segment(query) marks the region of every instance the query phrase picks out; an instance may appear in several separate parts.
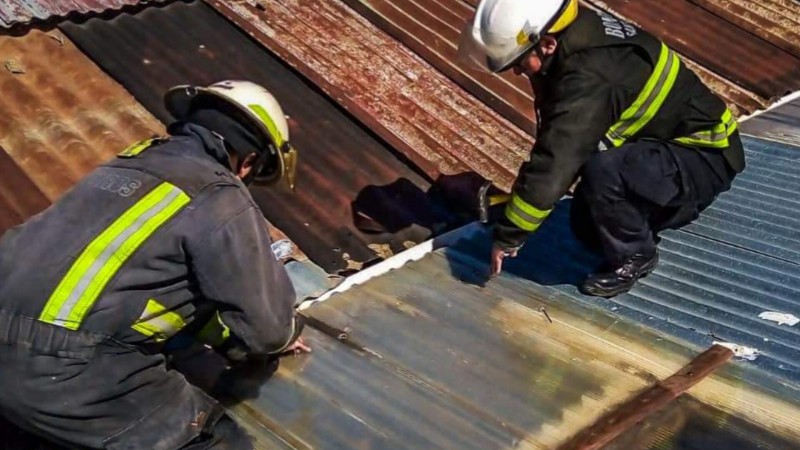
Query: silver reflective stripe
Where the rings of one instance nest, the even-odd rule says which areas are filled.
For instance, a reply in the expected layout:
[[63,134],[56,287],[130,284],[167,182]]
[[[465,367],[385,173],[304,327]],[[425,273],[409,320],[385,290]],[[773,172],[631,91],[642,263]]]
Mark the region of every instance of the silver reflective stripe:
[[[674,65],[679,64],[679,60],[672,50],[667,50],[667,56],[666,65],[660,73],[657,81],[654,87],[649,92],[645,101],[630,118],[620,121],[609,134],[613,141],[621,140],[626,140],[636,133],[654,117],[661,105],[655,105],[656,101],[661,97],[661,104],[666,95],[661,95],[664,88],[670,78]],[[644,118],[643,123],[639,123],[636,130],[630,131],[633,126]]]
[[510,202],[509,206],[512,211],[522,219],[526,222],[530,223],[532,225],[541,224],[544,220],[544,218],[538,218],[528,214],[523,210],[516,205]]
[[102,251],[80,279],[63,304],[52,323],[56,325],[65,326],[70,322],[69,317],[79,300],[101,270],[133,234],[140,230],[144,224],[164,210],[184,192],[174,186],[166,196],[155,205],[147,210],[134,221],[131,225],[127,227],[106,247]]

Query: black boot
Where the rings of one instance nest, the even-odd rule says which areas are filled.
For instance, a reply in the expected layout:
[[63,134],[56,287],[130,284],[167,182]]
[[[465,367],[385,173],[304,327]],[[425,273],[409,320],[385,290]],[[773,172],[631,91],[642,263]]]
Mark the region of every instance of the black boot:
[[657,250],[650,254],[637,254],[631,257],[621,266],[615,269],[600,272],[589,275],[580,287],[580,291],[587,295],[606,297],[612,297],[630,290],[639,278],[644,277],[655,269],[659,259]]

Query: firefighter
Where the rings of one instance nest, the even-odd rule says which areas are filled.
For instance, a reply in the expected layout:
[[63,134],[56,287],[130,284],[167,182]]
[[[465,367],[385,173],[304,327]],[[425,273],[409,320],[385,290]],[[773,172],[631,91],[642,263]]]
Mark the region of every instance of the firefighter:
[[503,216],[494,227],[494,245],[491,258],[493,276],[499,274],[505,257],[514,257],[529,235],[537,230],[575,181],[579,181],[571,205],[571,225],[580,240],[602,251],[607,263],[585,279],[580,288],[585,294],[610,297],[629,291],[639,279],[655,269],[658,262],[658,232],[667,229],[676,229],[693,221],[720,193],[730,189],[733,178],[745,168],[743,148],[732,113],[665,44],[638,27],[607,14],[579,7],[577,0],[481,0],[474,19],[464,29],[459,47],[459,57],[495,74],[511,69],[517,74],[529,77],[533,86],[537,116],[537,138],[529,160],[521,166]]
[[205,341],[232,363],[264,361],[287,352],[310,351],[300,336],[303,326],[294,310],[295,294],[284,267],[274,257],[264,217],[246,188],[250,182],[293,184],[297,153],[289,143],[288,124],[276,99],[262,87],[246,81],[225,81],[207,87],[177,86],[165,95],[166,107],[177,120],[168,129],[170,137],[137,143],[88,175],[48,209],[7,233],[0,242],[0,415],[19,427],[67,448],[172,450],[179,449],[251,449],[250,439],[210,396],[167,367],[162,350],[170,338],[187,333]]

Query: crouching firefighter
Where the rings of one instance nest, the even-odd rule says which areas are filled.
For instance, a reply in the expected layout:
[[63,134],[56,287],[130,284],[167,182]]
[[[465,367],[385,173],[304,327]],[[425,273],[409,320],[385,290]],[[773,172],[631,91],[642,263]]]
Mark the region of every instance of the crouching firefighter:
[[654,270],[658,261],[657,234],[664,229],[681,227],[693,221],[720,193],[730,189],[733,178],[745,168],[743,148],[732,113],[667,46],[643,30],[607,14],[578,7],[578,0],[481,0],[474,21],[467,24],[459,47],[460,57],[496,74],[512,68],[515,74],[529,77],[533,86],[538,120],[537,139],[528,162],[522,164],[503,218],[495,225],[492,274],[500,273],[504,257],[515,255],[531,232],[535,232],[576,180],[580,180],[572,201],[571,222],[576,235],[588,245],[602,250],[608,264],[586,278],[580,287],[585,294],[610,297],[630,290],[639,278]]
[[235,362],[264,358],[290,351],[309,351],[300,337],[302,326],[294,312],[295,293],[284,268],[274,257],[264,218],[245,186],[252,181],[275,184],[281,180],[293,184],[296,154],[289,143],[288,125],[276,99],[260,86],[245,81],[224,81],[208,87],[178,86],[165,95],[166,107],[177,120],[169,128],[170,137],[135,144],[91,173],[48,209],[6,234],[0,242],[0,415],[20,427],[63,447],[87,449],[252,449],[250,439],[213,399],[164,364],[163,345],[177,333],[223,330],[215,349]]

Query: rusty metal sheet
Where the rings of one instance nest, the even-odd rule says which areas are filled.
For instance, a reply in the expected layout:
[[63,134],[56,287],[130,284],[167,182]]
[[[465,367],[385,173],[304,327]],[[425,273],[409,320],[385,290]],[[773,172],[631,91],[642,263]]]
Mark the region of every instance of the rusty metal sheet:
[[800,8],[795,0],[762,0],[758,1],[746,0],[687,0],[738,26],[744,31],[752,33],[790,53],[796,57],[800,58]]
[[[21,37],[0,36],[0,50],[6,66],[15,70],[0,69],[0,84],[3,94],[0,104],[0,145],[19,168],[4,165],[3,180],[7,181],[6,169],[10,175],[19,169],[49,201],[54,200],[90,170],[134,142],[162,132],[164,127],[140,105],[119,85],[105,74],[75,47],[73,43],[58,31],[47,32],[32,31]],[[12,184],[10,194],[17,194]]]
[[[777,44],[757,36],[748,28],[743,28],[687,0],[665,2],[658,0],[641,0],[637,1],[619,0],[589,0],[588,2],[633,21],[661,38],[674,49],[713,72],[721,75],[726,79],[766,99],[773,99],[800,89],[800,58]],[[785,16],[796,16],[800,10],[800,4],[791,1],[780,2],[787,11]]]
[[259,8],[246,1],[226,0],[209,0],[210,4],[303,74],[384,139],[433,177],[473,170],[504,187],[509,187],[522,160],[527,156],[532,140],[529,136],[464,91],[405,47],[377,28],[339,0],[320,2],[308,0],[262,1]]
[[0,0],[0,27],[7,28],[19,24],[24,24],[34,21],[44,21],[56,17],[64,17],[74,14],[98,13],[109,10],[115,10],[125,7],[141,4],[159,3],[166,0],[60,0],[56,1],[48,0]]
[[8,229],[21,223],[27,218],[43,210],[49,205],[49,201],[44,195],[22,171],[16,163],[4,150],[0,147],[0,237]]
[[[433,231],[447,225],[449,215],[433,203],[429,194],[431,184],[399,159],[390,148],[373,136],[312,86],[207,5],[197,2],[175,2],[162,8],[148,8],[135,14],[121,14],[109,20],[91,19],[83,23],[65,23],[60,26],[78,45],[160,119],[166,123],[172,120],[162,104],[163,93],[171,86],[185,83],[208,84],[227,78],[247,79],[260,83],[275,93],[290,118],[291,137],[301,154],[296,194],[257,187],[251,191],[268,219],[287,234],[312,260],[330,273],[359,269],[363,263],[373,261],[428,238]],[[365,234],[356,225],[356,212],[380,205],[379,222],[387,227]]]
[[[486,263],[452,248],[438,251],[335,296],[304,311],[310,317],[306,336],[314,350],[311,354],[285,359],[272,379],[226,379],[225,384],[238,401],[230,403],[235,414],[259,440],[259,449],[280,441],[282,448],[312,449],[391,448],[456,448],[460,449],[555,448],[642,389],[651,386],[682,368],[697,354],[695,350],[588,305],[575,302],[533,282],[506,273],[483,286]],[[795,422],[800,399],[761,390],[780,385],[770,382],[747,384],[741,368],[727,365],[689,391],[701,405],[719,408],[718,418],[775,436],[774,441],[791,442],[800,438]]]
[[459,0],[442,0],[422,2],[412,0],[392,1],[381,0],[375,1],[343,0],[351,7],[420,55],[429,63],[529,134],[535,134],[535,114],[533,110],[533,95],[529,82],[525,79],[508,72],[498,76],[485,73],[466,66],[457,62],[457,49],[460,33],[464,25],[474,15],[474,8]]

